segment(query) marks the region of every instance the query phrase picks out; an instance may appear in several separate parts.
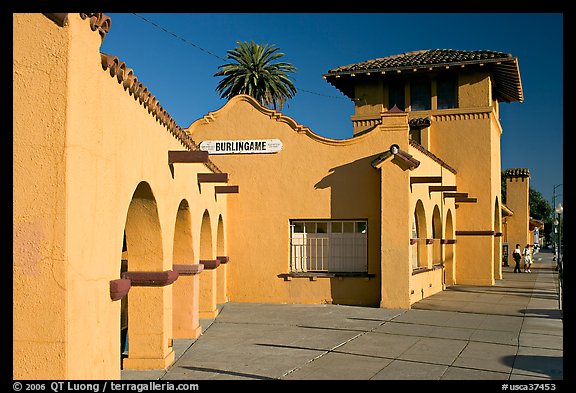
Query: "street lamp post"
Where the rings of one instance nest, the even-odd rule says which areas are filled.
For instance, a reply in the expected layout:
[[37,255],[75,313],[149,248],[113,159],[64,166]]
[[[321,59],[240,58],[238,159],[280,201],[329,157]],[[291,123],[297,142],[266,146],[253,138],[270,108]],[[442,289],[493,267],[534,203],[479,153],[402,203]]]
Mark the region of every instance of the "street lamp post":
[[[561,194],[556,194],[556,189],[563,185],[562,182],[561,184],[555,185],[553,187],[552,203],[553,209],[556,205],[556,197],[563,195]],[[555,218],[554,223],[554,237],[556,238],[555,245],[557,248],[559,241],[557,229],[558,224],[554,215],[553,213],[553,218]],[[557,254],[559,253],[555,252],[554,259],[557,259]]]
[[563,212],[563,207],[561,203],[558,203],[555,210],[558,215],[558,217],[556,221],[555,219],[555,224],[557,220],[558,234],[558,248],[557,261],[557,265],[560,266],[562,258],[561,247],[561,233],[562,227],[561,216]]

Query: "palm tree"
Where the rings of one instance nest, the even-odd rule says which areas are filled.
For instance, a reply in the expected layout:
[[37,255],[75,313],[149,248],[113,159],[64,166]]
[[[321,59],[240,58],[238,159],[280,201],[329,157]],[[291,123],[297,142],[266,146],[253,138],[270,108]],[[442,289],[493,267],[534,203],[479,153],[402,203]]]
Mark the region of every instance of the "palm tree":
[[287,73],[294,73],[297,69],[292,65],[285,62],[273,62],[285,55],[275,46],[257,44],[253,42],[243,42],[237,41],[238,46],[231,50],[227,51],[227,58],[233,60],[233,62],[218,66],[219,70],[214,76],[223,76],[216,89],[222,98],[230,98],[239,94],[247,94],[258,100],[261,105],[281,110],[286,100],[294,96],[296,89]]

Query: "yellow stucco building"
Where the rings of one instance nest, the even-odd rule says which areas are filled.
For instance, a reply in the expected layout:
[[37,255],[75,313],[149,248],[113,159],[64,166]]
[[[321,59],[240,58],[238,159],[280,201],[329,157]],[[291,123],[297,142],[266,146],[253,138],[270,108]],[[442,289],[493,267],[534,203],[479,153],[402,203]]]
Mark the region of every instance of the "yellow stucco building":
[[[174,338],[197,338],[201,331],[198,319],[217,316],[217,305],[227,302],[326,303],[404,308],[453,284],[491,285],[502,276],[502,210],[500,187],[500,102],[523,101],[517,59],[506,53],[487,51],[422,50],[335,68],[323,77],[356,103],[351,119],[355,133],[347,140],[325,138],[280,112],[264,108],[249,96],[239,95],[182,130],[128,66],[113,55],[100,53],[99,47],[111,24],[104,14],[14,14],[14,85],[13,294],[14,327],[13,378],[18,379],[119,379],[121,368],[166,368],[174,359],[172,344]],[[127,328],[130,346],[125,356],[119,344]]]

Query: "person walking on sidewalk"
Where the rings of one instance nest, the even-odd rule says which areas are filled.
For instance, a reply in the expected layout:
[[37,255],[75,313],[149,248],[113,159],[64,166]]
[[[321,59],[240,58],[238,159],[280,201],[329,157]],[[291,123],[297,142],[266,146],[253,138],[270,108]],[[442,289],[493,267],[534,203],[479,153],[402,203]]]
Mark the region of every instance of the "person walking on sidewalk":
[[524,261],[524,272],[531,272],[530,268],[531,266],[531,262],[530,247],[527,243],[523,251]]
[[520,262],[522,258],[520,247],[520,244],[516,244],[516,247],[512,255],[515,262],[514,274],[515,273],[521,273],[520,264]]

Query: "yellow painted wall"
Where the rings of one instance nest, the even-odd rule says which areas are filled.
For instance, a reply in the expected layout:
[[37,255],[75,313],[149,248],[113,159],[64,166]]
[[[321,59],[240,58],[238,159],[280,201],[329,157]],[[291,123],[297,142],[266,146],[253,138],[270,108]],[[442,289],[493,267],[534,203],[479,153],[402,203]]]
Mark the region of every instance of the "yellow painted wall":
[[[99,50],[100,36],[78,14],[69,14],[66,27],[60,27],[41,14],[14,14],[14,180],[14,251],[14,379],[118,379],[120,375],[120,301],[110,301],[109,281],[119,278],[123,233],[132,196],[139,182],[149,183],[155,202],[161,248],[156,266],[135,266],[136,257],[128,245],[129,267],[151,271],[171,270],[175,225],[178,207],[183,198],[188,201],[191,209],[194,255],[189,263],[198,263],[201,217],[206,208],[212,213],[212,238],[216,239],[217,217],[221,213],[226,221],[226,195],[215,196],[212,186],[204,186],[200,194],[196,181],[196,173],[210,171],[202,164],[175,164],[173,176],[167,162],[169,150],[184,150],[183,146],[101,66]],[[159,336],[159,340],[153,352],[158,359],[150,361],[131,359],[132,366],[139,369],[147,362],[157,366],[171,362],[172,290],[168,286],[147,292],[156,299],[151,305],[143,305],[141,312],[157,319],[146,334]],[[134,287],[129,294],[129,301],[144,300],[138,293],[147,289]],[[132,335],[130,347],[135,348],[138,338]]]
[[[279,153],[267,154],[212,155],[214,162],[229,173],[234,183],[240,185],[240,193],[229,201],[229,252],[233,261],[228,266],[228,292],[231,301],[305,303],[336,303],[393,307],[409,307],[410,264],[409,246],[412,212],[416,200],[421,199],[426,203],[426,212],[431,216],[434,205],[442,205],[440,194],[429,195],[428,186],[418,185],[410,188],[409,175],[444,175],[448,184],[455,184],[455,176],[422,153],[409,147],[407,114],[384,114],[381,126],[368,133],[348,140],[336,141],[318,136],[281,114],[262,108],[249,96],[235,96],[222,108],[193,123],[188,130],[195,140],[280,139],[284,147]],[[368,219],[369,272],[376,278],[355,277],[282,279],[278,275],[290,272],[289,223],[291,219]],[[379,170],[372,168],[371,161],[395,142],[422,162],[420,167],[411,172],[387,161]]]
[[64,261],[68,259],[65,196],[67,191],[64,175],[66,167],[65,144],[67,75],[69,40],[52,21],[39,14],[13,14],[13,249],[13,379],[39,378],[44,379],[61,379],[66,377],[67,346],[66,341],[67,327],[65,321],[68,304],[68,283],[66,279],[67,271]]
[[412,304],[427,297],[443,290],[443,270],[439,268],[433,270],[412,275],[410,279],[410,303]]
[[[420,238],[433,239],[433,214],[435,207],[438,207],[442,228],[440,227],[441,239],[449,238],[445,235],[446,219],[448,212],[452,212],[452,217],[455,218],[455,207],[454,198],[443,198],[441,192],[429,192],[429,185],[456,185],[456,175],[438,163],[427,158],[424,153],[411,146],[408,152],[421,163],[417,168],[410,172],[410,176],[414,177],[423,176],[442,176],[442,183],[415,183],[411,185],[410,222],[418,201],[422,202],[424,208],[426,223],[426,234],[421,234]],[[435,270],[411,275],[410,280],[410,300],[411,304],[444,289],[445,285],[442,269],[436,268]],[[425,246],[427,254],[427,269],[433,269],[433,261],[447,261],[447,248],[453,248],[453,246],[440,244],[440,239],[434,239],[434,243]],[[452,266],[446,268],[451,272],[456,266],[456,257],[452,255]],[[438,255],[434,255],[434,247],[438,247]],[[412,246],[411,251],[416,250]]]
[[[277,275],[290,272],[289,219],[323,219],[352,218],[369,220],[369,243],[378,245],[380,236],[380,204],[379,199],[380,175],[369,163],[391,143],[383,134],[373,133],[354,140],[336,141],[295,131],[296,124],[289,118],[279,117],[257,105],[249,96],[237,96],[221,109],[208,115],[194,123],[188,130],[196,141],[227,139],[281,139],[283,150],[276,154],[212,155],[213,161],[225,171],[230,172],[230,182],[240,185],[240,193],[229,199],[228,248],[232,260],[228,265],[228,295],[231,301],[306,303],[336,302],[373,305],[379,303],[379,279],[349,278],[340,279],[320,278],[313,282],[306,278],[297,278],[287,281]],[[379,275],[379,250],[371,247],[369,255],[369,273]]]
[[383,108],[384,92],[382,82],[373,82],[358,84],[355,88],[356,93],[355,110],[355,115],[374,115],[378,117]]
[[[431,142],[435,153],[458,170],[457,179],[458,192],[467,192],[469,197],[478,198],[476,203],[459,203],[457,231],[501,231],[501,228],[494,228],[494,215],[496,199],[500,200],[500,168],[499,129],[491,108],[487,107],[477,110],[464,108],[448,110],[444,113],[433,116]],[[494,283],[494,273],[498,274],[495,266],[494,243],[492,235],[469,235],[467,236],[457,236],[458,241],[457,245],[459,266],[456,275],[457,281],[462,284],[490,285]],[[482,248],[477,247],[482,242]]]

